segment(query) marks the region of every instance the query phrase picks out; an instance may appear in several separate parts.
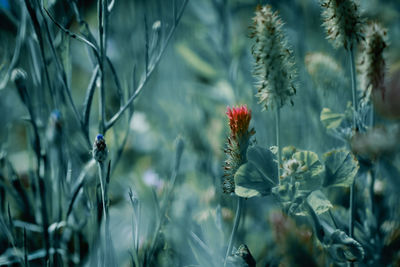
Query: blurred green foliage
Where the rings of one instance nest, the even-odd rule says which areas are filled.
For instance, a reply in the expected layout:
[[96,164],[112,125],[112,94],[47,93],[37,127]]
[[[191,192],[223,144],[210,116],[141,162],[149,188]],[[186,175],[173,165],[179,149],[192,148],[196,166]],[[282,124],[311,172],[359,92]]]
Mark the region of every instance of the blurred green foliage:
[[[347,174],[356,172],[356,167],[341,168],[340,163],[354,160],[342,150],[333,155],[323,153],[346,145],[330,129],[346,124],[348,103],[351,99],[350,78],[348,74],[348,60],[343,50],[334,50],[325,38],[321,23],[319,2],[311,0],[259,1],[241,0],[190,0],[159,64],[154,55],[148,61],[156,67],[133,105],[105,135],[111,161],[111,171],[108,191],[110,236],[117,266],[129,266],[134,262],[147,266],[221,266],[234,218],[234,198],[222,194],[221,181],[224,160],[223,145],[229,129],[225,113],[227,106],[246,104],[252,111],[251,127],[256,129],[256,144],[265,149],[275,145],[274,113],[264,112],[254,96],[256,92],[252,75],[253,64],[249,26],[257,3],[270,3],[286,23],[284,27],[295,56],[298,73],[298,87],[293,106],[285,106],[281,111],[281,140],[283,147],[292,146],[300,149],[292,156],[307,161],[323,159],[332,172],[345,173],[347,178],[325,181],[326,185],[349,183]],[[57,195],[51,186],[47,187],[46,197],[52,249],[58,244],[59,253],[53,252],[48,264],[59,266],[88,265],[102,254],[95,253],[103,243],[91,248],[92,236],[102,236],[93,207],[96,203],[97,169],[91,161],[91,148],[80,128],[66,94],[59,93],[58,104],[51,100],[50,88],[56,92],[63,92],[62,79],[44,29],[47,22],[54,47],[65,72],[65,80],[78,111],[82,112],[87,88],[93,73],[95,57],[88,46],[61,31],[38,6],[42,3],[60,24],[71,31],[85,35],[89,29],[97,40],[98,17],[96,1],[78,1],[52,0],[38,1],[0,1],[0,122],[2,126],[0,132],[0,266],[23,261],[25,250],[31,266],[43,266],[45,259],[39,184],[35,184],[35,176],[66,181],[60,210],[54,209]],[[174,12],[178,12],[184,1],[115,0],[107,25],[107,54],[114,66],[124,92],[119,92],[111,69],[106,63],[105,72],[106,118],[110,119],[127,100],[146,73],[146,54],[156,55],[165,42],[168,31],[174,24]],[[315,238],[304,220],[280,225],[281,215],[273,215],[279,207],[271,196],[245,200],[243,216],[236,239],[247,246],[259,266],[301,266],[322,265],[330,261]],[[372,202],[374,215],[356,215],[360,224],[374,224],[369,228],[378,231],[380,263],[394,266],[400,262],[399,247],[399,154],[397,150],[380,160],[372,199],[366,200],[361,193],[356,201],[363,209]],[[388,69],[393,72],[400,63],[400,5],[398,1],[367,0],[360,4],[369,20],[378,20],[388,29],[390,44],[388,51]],[[323,217],[329,208],[337,219],[336,225],[346,228],[349,189],[332,187],[320,189],[330,198],[321,200],[318,191],[308,197]],[[22,101],[11,78],[11,70],[18,67],[24,69],[27,75],[27,88],[42,144],[41,170],[34,149],[36,144],[29,111]],[[62,117],[62,141],[51,145],[48,139],[50,113],[57,108]],[[91,143],[98,132],[99,118],[99,80],[97,84],[91,109],[88,132]],[[25,6],[25,2],[33,2],[45,42],[43,60],[34,26]],[[66,218],[66,211],[84,171],[84,184],[80,190],[70,218]],[[397,123],[376,115],[376,124],[385,126]],[[174,141],[179,135],[185,145],[181,157]],[[88,27],[78,21],[71,2],[75,4]],[[360,183],[360,192],[369,191],[365,185],[368,177]],[[12,64],[15,50],[20,45],[19,59]],[[293,252],[297,245],[305,250],[300,256]],[[368,256],[360,266],[368,266],[373,262]],[[373,247],[366,247],[366,253],[377,253]],[[21,33],[22,19],[26,19],[26,29]],[[49,85],[45,72],[45,64],[49,69]],[[355,232],[358,239],[367,238],[364,234]],[[134,259],[136,244],[140,260]],[[138,230],[137,245],[134,232]],[[128,197],[132,189],[133,201]],[[313,262],[300,262],[310,258]]]

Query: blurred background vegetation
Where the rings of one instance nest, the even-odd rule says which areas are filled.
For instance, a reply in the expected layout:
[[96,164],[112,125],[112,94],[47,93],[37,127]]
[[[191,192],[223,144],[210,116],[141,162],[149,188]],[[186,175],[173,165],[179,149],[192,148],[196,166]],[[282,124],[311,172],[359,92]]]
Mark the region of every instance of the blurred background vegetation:
[[[110,229],[116,260],[119,266],[130,266],[134,240],[135,220],[129,193],[131,189],[140,206],[139,247],[142,252],[151,246],[155,229],[160,219],[160,204],[169,206],[149,266],[173,266],[208,265],[201,260],[204,253],[218,259],[224,256],[234,216],[233,198],[221,193],[222,166],[225,158],[223,150],[229,127],[225,113],[227,106],[246,104],[253,111],[251,126],[256,129],[256,143],[267,148],[275,144],[275,133],[273,112],[264,112],[254,96],[256,91],[252,74],[253,62],[249,27],[257,4],[271,4],[286,23],[284,27],[295,56],[298,73],[298,87],[293,106],[283,107],[281,137],[283,146],[291,145],[320,153],[340,147],[345,144],[328,133],[320,121],[321,109],[326,107],[336,112],[343,112],[351,98],[350,82],[346,54],[343,50],[334,50],[325,38],[318,0],[257,1],[245,0],[191,0],[187,5],[178,26],[142,92],[134,102],[133,115],[125,114],[105,135],[111,161],[111,177],[109,185],[109,202]],[[40,135],[45,141],[51,112],[56,109],[61,112],[63,140],[58,144],[64,152],[62,159],[51,161],[65,168],[69,186],[73,187],[85,165],[91,158],[91,151],[76,121],[68,100],[62,99],[58,107],[51,103],[37,38],[23,1],[1,0],[0,5],[0,78],[2,85],[0,92],[0,136],[1,152],[0,202],[2,231],[0,235],[0,265],[18,262],[9,234],[13,237],[15,247],[23,250],[25,241],[29,256],[39,253],[36,259],[31,261],[31,266],[43,264],[43,242],[41,234],[39,209],[25,210],[19,203],[23,191],[32,207],[37,207],[37,194],[31,183],[37,167],[28,110],[23,104],[11,79],[9,70],[16,47],[21,40],[18,36],[24,11],[27,23],[19,58],[13,68],[19,67],[26,71],[29,84],[27,90],[36,113]],[[107,54],[113,63],[121,83],[125,100],[145,71],[146,49],[159,49],[159,39],[163,40],[173,24],[173,4],[181,8],[183,1],[116,0],[108,19],[107,34]],[[244,218],[240,226],[237,239],[248,246],[259,266],[278,264],[277,260],[285,249],[278,245],[271,217],[277,206],[271,197],[246,200]],[[87,46],[59,30],[43,11],[43,17],[49,25],[55,48],[65,70],[72,97],[79,111],[82,110],[86,91],[93,72],[93,56]],[[378,21],[388,29],[390,44],[387,55],[389,73],[395,73],[400,67],[400,3],[396,0],[363,0],[360,5],[367,19]],[[82,196],[74,208],[74,220],[67,221],[77,234],[66,242],[64,265],[83,265],[89,263],[90,224],[83,219],[89,215],[86,198]],[[82,32],[85,28],[79,24],[71,4],[63,0],[43,0],[43,4],[61,25],[73,32]],[[120,99],[111,68],[105,67],[106,113],[108,119],[119,109]],[[70,1],[75,3],[96,39],[98,22],[96,1]],[[184,148],[171,198],[165,198],[167,186],[174,171],[177,137],[184,142]],[[49,44],[45,44],[45,59],[50,69],[50,80],[55,90],[62,90]],[[89,131],[90,141],[98,134],[99,115],[97,90],[94,95]],[[385,199],[385,205],[398,210],[398,195],[391,194],[391,198]],[[388,125],[396,122],[378,116],[375,124]],[[399,186],[388,189],[393,184],[381,179],[384,190],[395,191]],[[92,168],[85,179],[97,180],[96,168]],[[336,202],[348,208],[347,197],[339,196]],[[64,210],[72,196],[71,189],[65,196]],[[49,225],[58,221],[54,218],[50,218]],[[41,1],[32,1],[34,6]],[[16,179],[22,188],[18,189]]]

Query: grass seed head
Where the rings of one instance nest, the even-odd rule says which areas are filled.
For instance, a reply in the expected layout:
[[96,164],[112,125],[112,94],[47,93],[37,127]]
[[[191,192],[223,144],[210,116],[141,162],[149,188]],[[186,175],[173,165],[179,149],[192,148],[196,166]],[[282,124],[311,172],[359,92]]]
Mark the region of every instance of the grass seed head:
[[296,92],[294,81],[295,76],[294,63],[292,52],[288,45],[284,34],[282,30],[283,25],[284,25],[277,12],[274,12],[270,5],[257,7],[251,28],[252,32],[250,36],[255,42],[252,48],[252,53],[255,60],[253,73],[257,80],[257,85],[258,92],[256,95],[265,109],[277,107],[280,108],[288,102],[293,103],[291,98]]

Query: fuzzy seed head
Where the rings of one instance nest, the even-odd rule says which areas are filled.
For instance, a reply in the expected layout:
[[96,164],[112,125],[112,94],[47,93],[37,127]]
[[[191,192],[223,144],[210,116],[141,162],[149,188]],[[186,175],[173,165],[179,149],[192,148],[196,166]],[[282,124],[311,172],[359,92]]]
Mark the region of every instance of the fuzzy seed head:
[[255,60],[254,69],[253,73],[257,80],[257,85],[258,92],[256,95],[259,99],[259,103],[263,105],[265,109],[277,107],[278,108],[282,107],[288,101],[292,102],[291,97],[295,94],[296,90],[294,84],[295,71],[294,70],[294,62],[292,52],[289,48],[285,37],[282,30],[283,22],[279,17],[277,12],[273,12],[271,6],[267,5],[262,7],[258,6],[253,19],[252,32],[250,36],[255,42],[252,48],[252,53]]
[[363,47],[361,57],[360,67],[361,73],[361,88],[363,92],[363,95],[369,95],[371,91],[380,91],[383,99],[385,94],[385,76],[386,66],[384,54],[384,51],[388,44],[387,30],[383,28],[377,23],[370,23],[366,28],[366,37],[363,43]]
[[224,166],[224,175],[222,181],[222,186],[224,193],[230,194],[234,193],[235,189],[234,176],[238,168],[247,161],[246,156],[247,149],[250,143],[251,136],[255,134],[254,129],[249,130],[249,126],[251,118],[251,110],[247,109],[247,106],[243,105],[236,107],[228,107],[226,113],[228,117],[229,121],[230,131],[230,135],[227,139],[226,147],[224,151],[226,155],[226,158]]
[[322,13],[323,21],[323,25],[325,28],[327,37],[332,43],[335,48],[343,47],[346,49],[351,49],[354,43],[359,43],[362,39],[362,29],[363,21],[360,15],[358,3],[354,0],[319,0],[323,9]]

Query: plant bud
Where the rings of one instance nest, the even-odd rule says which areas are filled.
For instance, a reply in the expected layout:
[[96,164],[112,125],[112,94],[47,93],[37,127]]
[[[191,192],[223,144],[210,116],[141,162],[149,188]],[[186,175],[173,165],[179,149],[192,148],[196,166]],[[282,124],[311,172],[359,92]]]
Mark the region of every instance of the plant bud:
[[108,153],[108,151],[104,137],[102,134],[98,134],[93,145],[93,147],[92,154],[94,159],[98,162],[103,162],[106,160]]

